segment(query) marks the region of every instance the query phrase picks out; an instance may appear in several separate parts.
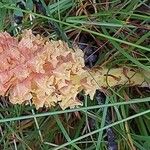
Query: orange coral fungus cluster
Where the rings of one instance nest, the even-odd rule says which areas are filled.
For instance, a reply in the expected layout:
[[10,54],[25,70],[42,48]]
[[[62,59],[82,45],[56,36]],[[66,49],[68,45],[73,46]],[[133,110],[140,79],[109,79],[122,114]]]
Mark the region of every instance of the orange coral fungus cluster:
[[36,108],[42,107],[44,105],[49,107],[55,105],[57,102],[63,110],[68,107],[73,107],[76,105],[81,105],[81,102],[78,101],[76,97],[77,93],[81,91],[83,88],[79,82],[79,76],[85,72],[83,69],[84,65],[83,55],[82,50],[76,49],[76,53],[72,52],[70,48],[64,42],[60,41],[50,41],[45,39],[38,35],[34,36],[30,29],[29,31],[25,30],[20,39],[18,38],[12,37],[6,32],[0,34],[0,95],[4,95],[9,92],[10,100],[13,104],[18,103],[20,104],[29,100],[32,99],[33,104],[35,104]]
[[24,102],[28,103],[32,98],[32,102],[37,108],[45,106],[50,107],[59,104],[62,109],[69,107],[72,107],[83,104],[76,97],[80,91],[84,90],[86,94],[89,94],[92,100],[96,89],[100,89],[104,87],[113,86],[126,83],[132,85],[136,84],[140,84],[144,82],[144,78],[142,74],[137,73],[130,68],[123,68],[111,69],[109,72],[107,68],[103,68],[96,70],[90,70],[90,73],[84,69],[84,63],[83,54],[81,50],[76,48],[74,52],[69,48],[67,44],[61,41],[50,41],[46,38],[42,38],[40,35],[34,36],[30,30],[26,30],[19,38],[12,37],[6,32],[0,34],[0,95],[4,96],[9,94],[10,100],[13,104],[19,103],[20,104]]

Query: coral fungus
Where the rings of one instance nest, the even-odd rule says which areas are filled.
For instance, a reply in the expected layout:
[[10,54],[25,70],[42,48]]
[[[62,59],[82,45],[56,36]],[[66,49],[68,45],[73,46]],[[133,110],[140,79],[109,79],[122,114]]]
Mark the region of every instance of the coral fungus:
[[32,34],[31,30],[25,30],[21,36],[17,38],[11,36],[6,32],[0,33],[0,96],[9,95],[10,101],[14,104],[18,103],[20,104],[24,102],[27,103],[31,98],[33,104],[35,104],[36,108],[46,106],[48,107],[55,106],[57,102],[63,110],[68,107],[73,107],[77,105],[82,105],[82,103],[77,99],[76,95],[83,89],[87,95],[88,93],[92,99],[96,89],[100,89],[104,87],[113,86],[126,83],[131,85],[138,84],[142,84],[144,81],[144,74],[137,73],[133,69],[129,68],[118,68],[108,71],[108,69],[104,68],[89,70],[87,71],[84,65],[83,53],[80,49],[76,48],[74,52],[69,48],[67,44],[61,41],[51,41],[38,35],[36,36]]

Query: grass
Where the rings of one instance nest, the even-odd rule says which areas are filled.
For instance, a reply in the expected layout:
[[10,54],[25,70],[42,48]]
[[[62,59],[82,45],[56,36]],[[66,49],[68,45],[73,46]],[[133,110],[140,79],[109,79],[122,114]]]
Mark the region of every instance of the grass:
[[[59,107],[51,108],[42,108],[37,111],[33,105],[13,105],[1,96],[0,107],[0,149],[5,150],[51,150],[101,150],[112,149],[110,142],[117,145],[119,150],[146,150],[150,149],[150,130],[149,126],[150,122],[150,92],[149,88],[135,87],[129,87],[125,86],[116,87],[107,89],[108,93],[106,100],[99,104],[96,95],[92,102],[88,96],[81,96],[83,99],[84,106],[79,108],[69,109],[62,111]],[[80,37],[87,35],[91,37],[87,43],[92,47],[94,46],[99,55],[98,60],[96,64],[101,66],[105,65],[110,68],[121,66],[131,66],[139,69],[150,70],[150,28],[149,24],[150,20],[150,11],[148,10],[149,4],[148,0],[125,0],[121,2],[120,0],[103,1],[97,0],[93,1],[79,0],[58,0],[48,1],[40,0],[41,5],[36,12],[35,5],[31,0],[27,0],[27,4],[23,10],[16,6],[17,0],[0,0],[0,30],[8,32],[15,36],[20,33],[22,29],[32,29],[36,34],[38,33],[55,40],[60,39],[66,41],[71,47],[75,43],[80,43]],[[23,17],[22,23],[16,26],[14,23],[14,13]],[[108,140],[108,129],[112,130],[115,137],[115,141]],[[30,16],[35,16],[31,22]],[[39,11],[44,9],[44,12]]]

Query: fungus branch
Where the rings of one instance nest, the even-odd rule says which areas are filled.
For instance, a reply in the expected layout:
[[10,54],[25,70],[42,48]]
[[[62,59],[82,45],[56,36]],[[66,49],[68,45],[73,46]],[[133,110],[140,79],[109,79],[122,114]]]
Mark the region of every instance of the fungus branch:
[[40,35],[34,36],[30,29],[28,32],[26,29],[20,37],[16,38],[11,36],[5,32],[0,34],[0,95],[4,96],[9,94],[10,100],[13,104],[20,103],[28,103],[31,98],[33,104],[35,104],[36,108],[46,106],[48,107],[55,106],[57,102],[63,110],[68,107],[73,107],[77,105],[82,105],[82,103],[78,100],[76,96],[80,91],[84,90],[86,94],[89,94],[92,100],[96,89],[101,89],[118,85],[127,84],[131,86],[136,85],[146,85],[145,76],[148,77],[149,72],[143,71],[138,71],[132,68],[125,67],[123,68],[117,68],[109,70],[107,68],[103,68],[87,70],[84,65],[83,53],[80,49],[76,48],[74,52],[69,48],[67,44],[61,41],[50,41],[46,38],[42,38]]

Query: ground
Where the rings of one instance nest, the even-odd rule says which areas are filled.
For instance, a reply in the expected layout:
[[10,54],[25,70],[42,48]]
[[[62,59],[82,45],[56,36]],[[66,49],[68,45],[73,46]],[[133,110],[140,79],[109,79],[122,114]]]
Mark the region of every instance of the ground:
[[[83,92],[79,93],[78,97],[83,103],[83,107],[71,109],[62,110],[57,106],[53,108],[40,108],[37,111],[33,105],[14,105],[10,103],[8,97],[1,97],[0,106],[0,149],[5,150],[64,150],[120,150],[146,150],[150,149],[150,126],[150,107],[149,103],[150,99],[150,91],[149,87],[137,87],[139,86],[129,87],[126,85],[106,89],[104,92],[97,90],[93,101],[90,100],[89,96],[85,96]],[[13,36],[19,36],[22,30],[27,29],[31,29],[35,35],[39,34],[50,39],[56,40],[60,39],[68,43],[70,47],[77,46],[84,51],[85,65],[89,68],[100,66],[105,66],[109,68],[129,66],[141,70],[149,70],[150,66],[150,7],[150,2],[147,0],[136,0],[132,1],[124,0],[41,0],[27,0],[27,2],[15,0],[1,0],[0,5],[0,30],[9,32]]]

